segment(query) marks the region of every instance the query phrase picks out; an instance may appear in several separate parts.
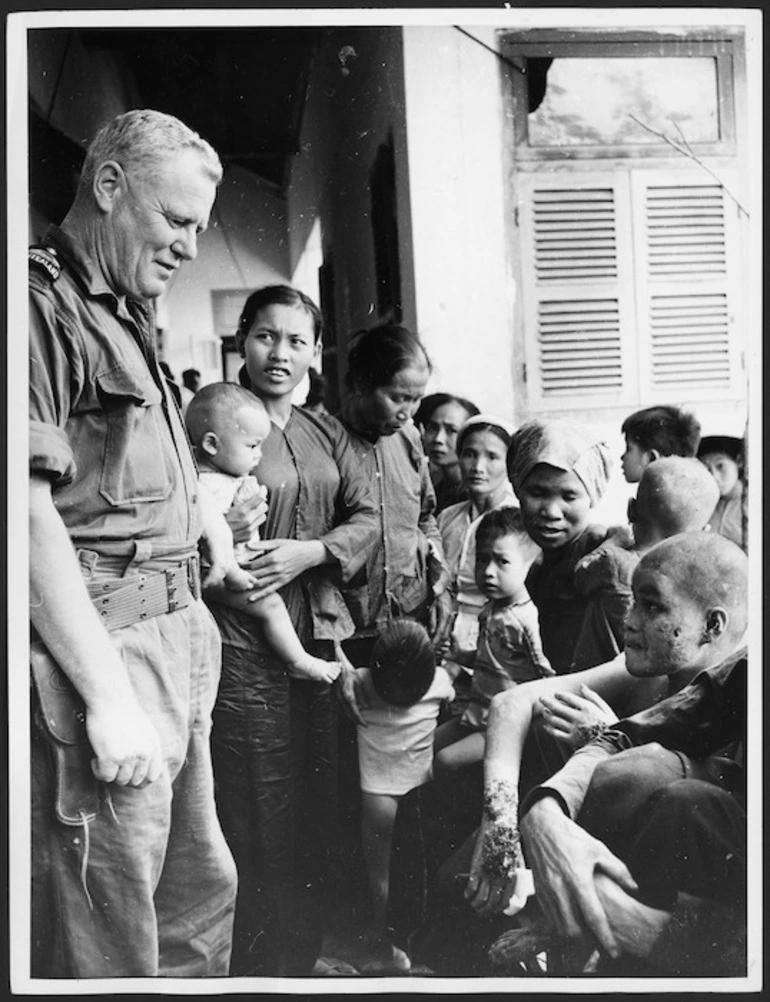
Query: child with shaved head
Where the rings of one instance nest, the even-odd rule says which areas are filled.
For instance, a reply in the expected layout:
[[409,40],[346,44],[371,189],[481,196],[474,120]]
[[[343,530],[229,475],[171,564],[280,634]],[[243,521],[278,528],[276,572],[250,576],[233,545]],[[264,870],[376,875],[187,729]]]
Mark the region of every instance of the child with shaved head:
[[[191,400],[185,416],[186,425],[198,462],[201,482],[224,512],[257,496],[265,498],[266,492],[252,472],[260,460],[262,444],[270,431],[270,421],[262,401],[244,387],[231,382],[216,382],[203,387]],[[286,664],[290,675],[331,683],[339,676],[340,668],[336,662],[327,662],[307,654],[298,638],[282,598],[274,593],[252,602],[245,598],[242,610],[258,620],[271,647]],[[246,564],[257,555],[258,530],[254,538],[234,546],[236,564],[228,572],[224,581],[230,590],[246,592],[257,586],[255,579],[238,564]]]
[[612,536],[578,563],[574,573],[575,591],[588,602],[572,662],[574,671],[588,667],[584,652],[593,650],[600,644],[607,645],[607,638],[614,638],[616,654],[622,650],[623,626],[631,600],[631,577],[642,555],[656,543],[676,533],[705,529],[718,495],[703,464],[693,458],[673,456],[659,459],[645,467],[640,479],[637,497],[629,501],[628,517],[633,529],[633,545],[624,548],[619,537]]
[[[689,691],[695,677],[730,665],[739,657],[747,626],[747,557],[739,547],[714,533],[698,531],[678,534],[652,546],[641,558],[633,577],[633,603],[626,622],[626,651],[612,662],[576,674],[528,682],[493,699],[487,729],[484,806],[481,827],[442,869],[432,910],[444,933],[456,921],[469,965],[469,947],[475,928],[461,921],[452,874],[471,871],[465,897],[479,915],[511,914],[523,904],[518,880],[524,866],[519,831],[519,802],[526,797],[524,809],[535,801],[527,796],[534,786],[523,776],[524,759],[541,748],[529,739],[536,721],[570,753],[622,728],[636,744],[630,721],[670,720],[668,737],[659,729],[657,739],[667,748],[684,750],[698,738],[695,732],[677,735],[676,717],[663,714],[667,700]],[[478,928],[476,970],[450,968],[460,940],[446,937],[447,951],[441,958],[427,954],[418,957],[440,974],[491,973],[487,957],[488,944],[507,927],[503,916],[496,924]],[[500,973],[515,971],[526,937],[515,931],[497,943],[492,957],[504,966]],[[569,804],[571,818],[577,816],[579,804],[573,808],[572,797],[579,785],[550,779],[561,764],[538,777],[538,791],[553,787]],[[635,802],[633,788],[635,767],[641,780],[645,779],[646,764],[633,763],[613,790],[616,801],[626,795]],[[675,771],[680,758],[661,756],[662,769]],[[524,842],[532,866],[533,841]],[[607,793],[602,802],[605,806],[613,797]],[[607,717],[600,716],[599,705],[606,709]],[[563,775],[574,759],[570,754]]]

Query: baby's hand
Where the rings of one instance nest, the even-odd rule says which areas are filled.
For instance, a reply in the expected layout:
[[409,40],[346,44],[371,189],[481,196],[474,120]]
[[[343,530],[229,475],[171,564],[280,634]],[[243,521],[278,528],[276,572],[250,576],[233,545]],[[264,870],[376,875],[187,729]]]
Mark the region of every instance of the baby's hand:
[[290,676],[298,678],[308,678],[315,681],[330,683],[334,682],[340,674],[341,669],[338,661],[330,662],[308,655],[304,661],[291,664],[288,669]]
[[247,592],[257,587],[257,580],[247,571],[235,564],[226,574],[224,579],[226,588],[231,591],[236,592]]

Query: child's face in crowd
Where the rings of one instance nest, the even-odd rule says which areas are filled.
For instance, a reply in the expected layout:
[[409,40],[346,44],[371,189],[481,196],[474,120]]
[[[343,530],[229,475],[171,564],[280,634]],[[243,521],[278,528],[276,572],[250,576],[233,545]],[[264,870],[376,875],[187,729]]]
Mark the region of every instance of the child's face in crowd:
[[440,406],[435,410],[426,424],[423,436],[423,443],[426,454],[434,465],[440,467],[451,467],[457,464],[456,444],[458,432],[468,418],[468,414],[460,404],[452,401]]
[[506,447],[499,436],[489,431],[468,432],[464,438],[459,458],[463,481],[472,497],[487,496],[495,492],[507,480],[506,455]]
[[544,550],[553,550],[563,547],[576,538],[588,525],[591,503],[588,493],[577,475],[542,463],[536,465],[528,475],[519,489],[518,496],[523,521],[531,538]]
[[642,448],[637,442],[633,441],[626,437],[626,448],[621,458],[621,464],[624,477],[627,482],[632,483],[638,483],[645,469],[653,459],[651,452]]
[[704,454],[700,459],[714,478],[719,489],[720,498],[730,494],[735,487],[740,475],[740,467],[735,460],[722,451]]
[[506,534],[486,542],[476,551],[475,576],[477,586],[487,599],[498,601],[509,599],[519,599],[524,591],[524,583],[531,561],[523,556],[520,542],[516,534]]
[[261,457],[261,447],[270,430],[270,421],[265,411],[245,405],[236,414],[231,425],[217,434],[217,450],[212,459],[218,469],[233,476],[246,476],[257,465]]
[[706,644],[706,610],[692,597],[686,581],[679,581],[675,562],[669,559],[659,566],[642,560],[634,574],[632,583],[633,603],[625,622],[625,654],[627,671],[637,677],[672,675],[681,670],[708,666],[700,661],[711,652],[710,645]]

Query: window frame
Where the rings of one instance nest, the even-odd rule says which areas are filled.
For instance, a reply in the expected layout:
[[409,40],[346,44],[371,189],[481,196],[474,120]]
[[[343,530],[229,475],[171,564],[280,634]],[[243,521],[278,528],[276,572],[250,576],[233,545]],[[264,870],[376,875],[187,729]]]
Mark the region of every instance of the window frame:
[[736,38],[731,33],[688,34],[684,36],[656,33],[619,33],[608,42],[606,33],[546,32],[540,29],[532,32],[503,33],[499,39],[501,52],[510,66],[509,78],[513,133],[513,151],[516,162],[537,162],[669,157],[676,152],[669,143],[609,145],[604,144],[549,148],[529,146],[527,132],[528,98],[525,59],[537,57],[601,58],[618,57],[710,57],[716,59],[718,108],[720,137],[717,141],[692,143],[690,148],[697,157],[736,156],[736,136],[735,82]]

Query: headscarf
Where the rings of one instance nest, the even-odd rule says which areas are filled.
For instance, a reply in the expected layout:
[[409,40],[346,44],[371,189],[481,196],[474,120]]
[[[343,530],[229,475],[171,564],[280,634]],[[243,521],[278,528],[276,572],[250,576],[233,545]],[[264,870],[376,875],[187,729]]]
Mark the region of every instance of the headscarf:
[[608,446],[584,425],[567,419],[533,420],[521,426],[515,433],[508,451],[507,462],[510,479],[517,495],[523,482],[535,466],[542,463],[576,475],[586,489],[592,506],[601,498],[606,488],[612,467],[612,456]]
[[458,454],[462,446],[462,443],[469,433],[479,426],[490,426],[502,432],[501,439],[506,446],[509,447],[514,431],[514,425],[503,420],[492,414],[488,413],[481,413],[470,418],[463,424],[458,433],[455,450]]

